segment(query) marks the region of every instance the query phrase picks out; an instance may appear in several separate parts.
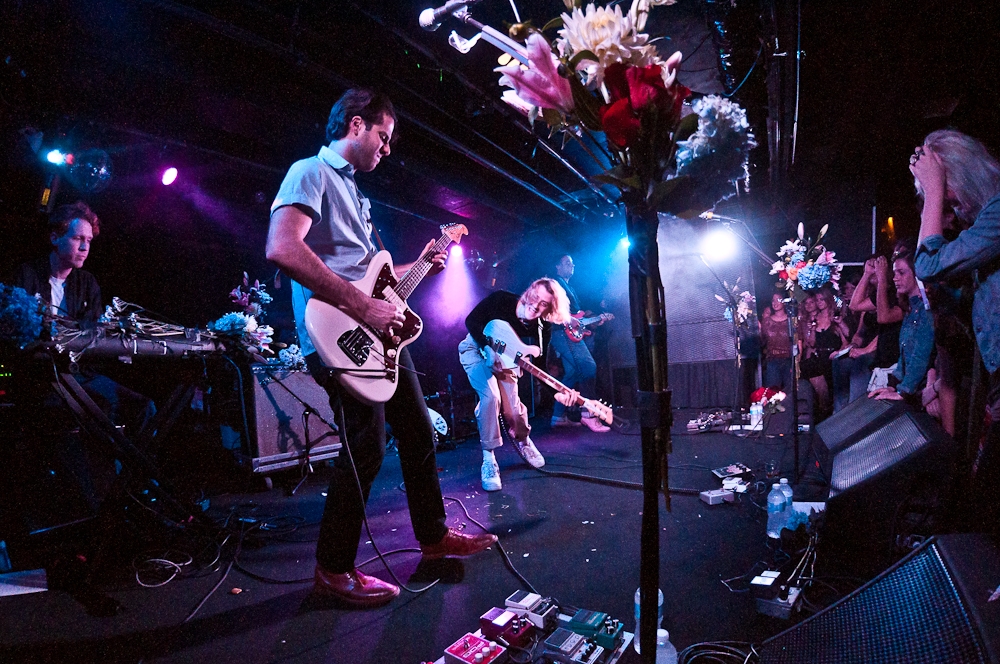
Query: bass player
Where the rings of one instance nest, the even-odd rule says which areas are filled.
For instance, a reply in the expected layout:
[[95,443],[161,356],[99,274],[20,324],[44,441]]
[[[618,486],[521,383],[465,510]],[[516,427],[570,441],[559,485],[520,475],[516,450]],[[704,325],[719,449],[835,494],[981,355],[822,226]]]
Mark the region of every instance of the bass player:
[[[534,338],[542,348],[543,321],[558,324],[569,321],[569,301],[563,288],[552,279],[544,278],[532,283],[520,296],[506,291],[495,291],[480,302],[466,318],[467,336],[458,346],[460,360],[472,386],[479,398],[476,414],[483,452],[481,479],[484,491],[499,491],[502,486],[494,450],[502,445],[499,417],[502,408],[507,425],[520,455],[534,468],[541,468],[546,462],[529,437],[531,429],[527,411],[518,394],[517,371],[505,369],[484,335],[484,328],[491,320],[504,320],[519,336]],[[577,395],[557,393],[556,400],[572,403]]]
[[[580,388],[580,392],[591,391],[592,381],[596,374],[596,364],[589,348],[583,340],[571,340],[567,332],[575,329],[576,319],[571,317],[564,327],[560,326],[553,332],[550,348],[559,354],[563,364],[562,382],[570,388]],[[563,288],[569,300],[570,311],[575,313],[581,310],[579,300],[574,290],[568,283],[575,273],[575,266],[571,255],[563,255],[556,264],[556,282]],[[551,422],[552,427],[570,426],[575,423],[567,417],[567,407],[558,401],[554,406]],[[580,421],[594,432],[603,433],[610,429],[588,412],[582,412]]]
[[[358,190],[354,177],[355,171],[370,172],[388,155],[396,118],[391,102],[386,95],[365,89],[350,89],[333,105],[326,131],[330,144],[315,157],[296,162],[290,168],[273,203],[266,249],[267,257],[292,278],[292,299],[299,341],[312,377],[328,392],[334,412],[343,407],[345,430],[351,455],[339,454],[333,468],[318,539],[314,590],[349,608],[366,608],[384,605],[400,593],[397,586],[360,572],[355,565],[367,497],[384,458],[386,441],[385,424],[388,420],[396,438],[413,530],[424,557],[467,556],[484,550],[497,540],[493,534],[467,535],[447,527],[434,450],[431,423],[407,348],[402,349],[397,359],[399,385],[387,403],[364,403],[341,389],[336,377],[320,362],[305,326],[305,306],[311,297],[319,298],[388,337],[404,323],[403,311],[394,304],[368,297],[349,282],[363,277],[376,249],[371,239],[370,203]],[[435,273],[444,269],[445,254],[431,255]],[[359,496],[354,474],[355,468],[364,496]],[[403,274],[410,266],[396,266],[397,274]],[[421,257],[432,247],[433,241],[424,248]]]

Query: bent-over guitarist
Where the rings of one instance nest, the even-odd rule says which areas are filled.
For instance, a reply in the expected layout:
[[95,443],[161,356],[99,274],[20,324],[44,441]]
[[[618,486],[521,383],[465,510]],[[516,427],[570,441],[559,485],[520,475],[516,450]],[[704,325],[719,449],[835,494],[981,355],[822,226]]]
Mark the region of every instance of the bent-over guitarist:
[[[540,468],[546,462],[529,437],[531,429],[526,408],[519,398],[516,371],[504,368],[484,334],[484,328],[491,320],[502,320],[510,324],[517,335],[534,339],[541,348],[543,320],[549,323],[566,323],[569,318],[569,304],[564,290],[553,279],[535,280],[520,296],[504,291],[496,291],[485,298],[472,310],[465,321],[470,334],[458,345],[459,357],[471,385],[480,398],[476,413],[483,454],[481,480],[484,491],[497,491],[503,488],[494,451],[502,445],[499,417],[502,408],[505,420],[520,455],[533,467]],[[572,400],[574,395],[556,394],[556,400]]]
[[[305,327],[305,307],[310,298],[320,298],[377,332],[389,336],[405,322],[399,306],[367,296],[350,283],[365,276],[367,265],[377,251],[371,239],[370,203],[358,190],[354,177],[357,171],[370,172],[388,155],[397,116],[387,96],[365,89],[350,89],[333,105],[326,131],[330,144],[315,157],[296,162],[290,168],[273,203],[266,252],[268,257],[292,278],[292,300],[300,346],[312,376],[329,394],[334,413],[343,406],[345,431],[365,500],[360,500],[348,455],[338,455],[331,477],[317,545],[315,592],[334,598],[351,609],[384,605],[399,594],[399,587],[360,572],[355,563],[367,497],[385,454],[385,424],[388,420],[396,437],[414,533],[425,558],[478,553],[497,540],[492,534],[468,536],[447,527],[436,462],[431,424],[408,350],[403,348],[396,359],[398,387],[387,403],[365,403],[347,393],[319,359]],[[430,257],[438,272],[445,266],[443,252]],[[410,266],[395,268],[402,275]],[[427,244],[421,257],[432,247],[433,241]]]

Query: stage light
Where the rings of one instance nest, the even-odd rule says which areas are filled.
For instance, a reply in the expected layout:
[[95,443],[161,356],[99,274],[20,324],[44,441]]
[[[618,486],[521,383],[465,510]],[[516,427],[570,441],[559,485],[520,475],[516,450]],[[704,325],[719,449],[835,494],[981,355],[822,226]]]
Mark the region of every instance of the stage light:
[[65,156],[59,149],[54,149],[48,152],[46,157],[49,162],[53,164],[60,165],[65,164]]
[[628,237],[624,237],[620,239],[619,244],[619,248],[624,249],[628,249],[630,246],[630,241]]
[[454,256],[458,260],[462,259],[464,255],[463,248],[459,245],[456,244],[451,247],[450,252],[450,256]]
[[174,183],[178,175],[178,170],[174,167],[169,167],[164,170],[162,174],[161,181],[163,185],[168,186]]
[[703,237],[700,247],[700,252],[706,259],[717,262],[726,260],[734,256],[737,250],[737,242],[731,231],[727,229],[719,229],[710,232]]

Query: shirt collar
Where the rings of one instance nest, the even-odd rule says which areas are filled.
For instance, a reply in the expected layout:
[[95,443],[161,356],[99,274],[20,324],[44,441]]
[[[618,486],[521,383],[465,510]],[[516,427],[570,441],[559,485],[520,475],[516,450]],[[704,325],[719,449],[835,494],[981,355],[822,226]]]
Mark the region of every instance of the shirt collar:
[[318,158],[343,175],[353,179],[356,168],[338,153],[327,146],[322,146],[319,152]]

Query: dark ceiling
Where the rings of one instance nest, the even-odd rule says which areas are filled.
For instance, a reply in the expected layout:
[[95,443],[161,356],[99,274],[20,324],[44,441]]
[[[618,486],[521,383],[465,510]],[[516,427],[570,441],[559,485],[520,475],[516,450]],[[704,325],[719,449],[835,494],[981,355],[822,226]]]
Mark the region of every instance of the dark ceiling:
[[[16,139],[25,126],[45,131],[44,147],[100,147],[111,154],[116,178],[100,195],[76,192],[65,182],[61,199],[87,198],[105,218],[109,252],[92,260],[119,292],[160,302],[175,315],[199,318],[200,309],[181,293],[249,269],[262,273],[268,206],[289,163],[317,152],[330,105],[346,87],[362,84],[385,89],[397,105],[399,142],[381,167],[361,180],[393,249],[410,254],[444,222],[461,220],[471,228],[470,244],[484,255],[513,259],[506,264],[514,282],[539,273],[553,253],[602,247],[622,231],[612,189],[599,189],[585,178],[597,168],[581,144],[548,135],[499,102],[494,48],[482,42],[464,56],[447,45],[452,28],[469,38],[475,31],[452,20],[432,34],[418,28],[417,17],[429,0],[307,1],[9,0],[0,4],[0,116],[7,174],[0,186],[6,228],[28,238],[44,173]],[[795,86],[794,55],[799,3],[784,0],[733,1],[679,0],[677,5],[654,9],[649,28],[667,54],[677,49],[686,54],[680,79],[699,94],[730,91],[747,109],[760,146],[752,155],[750,193],[731,200],[766,245],[789,233],[797,222],[833,224],[831,242],[846,259],[864,259],[873,205],[881,222],[892,213],[903,230],[915,231],[916,216],[905,157],[926,131],[949,123],[999,146],[997,2],[801,2],[801,69]],[[475,18],[502,30],[514,17],[509,0],[485,0],[474,8]],[[562,0],[519,1],[520,17],[540,25],[563,10]],[[788,127],[796,107],[795,162],[775,155],[792,144],[786,129],[779,147],[769,118],[785,112]],[[169,194],[155,183],[155,168],[167,161],[181,165],[181,183]],[[8,255],[11,263],[40,246],[23,239]],[[768,85],[767,73],[781,70],[780,84]],[[136,281],[137,265],[156,276]]]

